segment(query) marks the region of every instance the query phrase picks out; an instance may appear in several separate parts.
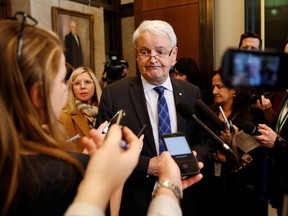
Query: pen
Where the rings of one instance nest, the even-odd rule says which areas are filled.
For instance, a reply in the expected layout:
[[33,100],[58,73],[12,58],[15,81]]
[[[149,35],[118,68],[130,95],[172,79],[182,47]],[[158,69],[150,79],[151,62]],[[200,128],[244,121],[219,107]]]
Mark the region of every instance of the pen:
[[144,124],[140,130],[137,135],[138,138],[143,134],[146,128],[146,124]]
[[222,116],[226,125],[227,129],[230,129],[230,125],[227,119],[221,106],[219,106],[219,109]]
[[73,142],[79,139],[80,139],[80,134],[78,134],[74,136],[66,141],[67,142]]
[[[120,147],[125,150],[127,150],[129,146],[126,141],[122,139],[121,144],[120,142]],[[138,138],[143,134],[146,128],[146,124],[144,124],[140,130],[137,135]]]
[[129,146],[126,141],[122,139],[120,145],[121,148],[125,150],[127,150]]

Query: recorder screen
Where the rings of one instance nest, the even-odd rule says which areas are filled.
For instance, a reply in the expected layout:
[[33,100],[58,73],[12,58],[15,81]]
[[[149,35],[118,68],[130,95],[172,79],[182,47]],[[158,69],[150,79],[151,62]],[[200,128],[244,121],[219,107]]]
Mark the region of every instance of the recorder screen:
[[170,153],[171,155],[175,155],[190,154],[192,153],[186,140],[185,136],[179,136],[177,137],[173,137],[165,138],[165,141],[167,149]]
[[272,86],[276,84],[277,80],[277,73],[280,67],[280,57],[271,55],[260,55],[257,53],[244,53],[238,52],[240,53],[234,53],[233,66],[232,65],[233,75],[233,85],[242,86]]

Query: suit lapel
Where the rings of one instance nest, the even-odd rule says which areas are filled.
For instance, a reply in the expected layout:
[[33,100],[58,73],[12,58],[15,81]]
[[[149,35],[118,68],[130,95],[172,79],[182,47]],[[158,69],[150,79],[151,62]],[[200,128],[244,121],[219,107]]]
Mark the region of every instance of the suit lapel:
[[141,127],[145,124],[147,125],[145,138],[150,145],[148,145],[153,153],[156,155],[157,153],[153,134],[149,116],[147,108],[146,101],[141,80],[141,76],[137,76],[131,83],[131,86],[129,90],[129,93],[131,97],[132,103],[134,107],[137,116],[140,121]]

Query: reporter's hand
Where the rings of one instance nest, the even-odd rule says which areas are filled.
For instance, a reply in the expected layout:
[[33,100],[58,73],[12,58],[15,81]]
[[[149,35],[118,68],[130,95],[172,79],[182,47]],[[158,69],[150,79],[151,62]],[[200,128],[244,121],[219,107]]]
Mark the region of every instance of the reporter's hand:
[[[116,189],[123,185],[126,180],[132,172],[138,162],[140,151],[143,141],[144,136],[142,135],[139,139],[129,128],[125,127],[121,130],[120,126],[114,123],[110,128],[107,136],[104,141],[96,151],[94,151],[88,164],[84,178],[79,186],[77,195],[74,201],[77,202],[81,202],[93,204],[97,204],[101,209],[105,210],[107,204],[110,197]],[[123,132],[123,137],[127,142],[129,146],[127,150],[123,150],[120,146],[122,138],[122,134]]]
[[270,99],[265,98],[264,94],[263,96],[262,94],[260,99],[261,100],[257,99],[256,103],[251,106],[258,109],[259,109],[263,111],[270,109],[272,106]]
[[[168,151],[165,151],[161,154],[158,167],[159,171],[159,181],[163,181],[168,180],[172,182],[176,185],[182,190],[183,190],[201,180],[203,176],[202,174],[198,174],[189,178],[185,179],[181,179],[181,175],[180,170],[178,166]],[[202,162],[198,162],[198,164],[201,170],[203,168],[203,164]],[[196,153],[194,150],[193,153],[196,157]]]
[[106,121],[100,125],[97,129],[92,129],[89,131],[91,138],[85,137],[82,138],[82,142],[85,147],[83,153],[89,154],[91,156],[95,152],[97,148],[101,146],[103,141],[104,141],[106,134],[103,134],[102,132],[104,128],[108,123],[108,121]]
[[149,162],[148,169],[148,174],[151,175],[156,176],[156,178],[159,174],[158,167],[160,159],[160,156],[156,156],[152,158],[151,158]]
[[270,99],[265,98],[265,96],[263,95],[261,95],[261,103],[259,99],[258,99],[255,104],[252,105],[252,107],[262,110],[264,114],[265,118],[268,122],[272,124],[276,120],[277,116],[277,115],[272,106]]
[[268,148],[273,148],[277,137],[277,135],[275,131],[266,125],[264,124],[258,124],[258,131],[263,135],[255,136],[253,137],[260,142],[260,144]]

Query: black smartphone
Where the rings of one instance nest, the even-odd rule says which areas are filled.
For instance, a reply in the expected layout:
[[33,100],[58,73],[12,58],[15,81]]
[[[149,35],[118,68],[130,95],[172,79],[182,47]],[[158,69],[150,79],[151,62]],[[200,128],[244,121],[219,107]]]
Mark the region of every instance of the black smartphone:
[[183,132],[176,132],[178,133],[163,134],[162,137],[165,148],[171,155],[179,167],[182,176],[192,176],[197,174],[200,173],[200,170],[197,159],[193,153],[189,145],[185,135]]
[[260,51],[251,51],[236,49],[228,49],[225,53],[222,60],[222,64],[221,68],[223,76],[223,83],[227,86],[231,85],[238,87],[259,87],[267,89],[274,89],[272,90],[280,89],[288,87],[287,81],[288,75],[287,76],[288,64],[288,55],[282,52]]
[[120,124],[118,125],[122,125],[123,123],[123,119],[126,114],[126,112],[122,109],[120,109],[110,120],[109,122],[104,128],[102,132],[102,133],[106,134],[108,132],[109,126],[115,123]]

